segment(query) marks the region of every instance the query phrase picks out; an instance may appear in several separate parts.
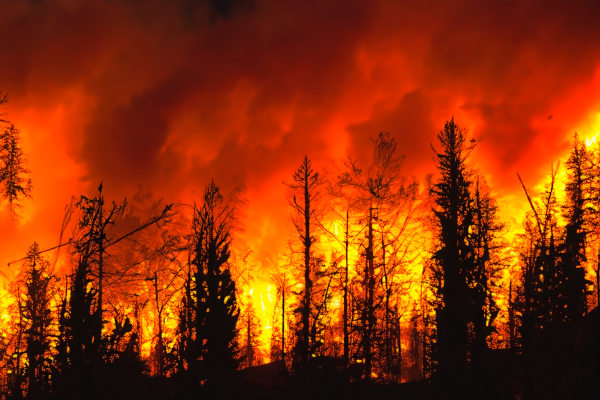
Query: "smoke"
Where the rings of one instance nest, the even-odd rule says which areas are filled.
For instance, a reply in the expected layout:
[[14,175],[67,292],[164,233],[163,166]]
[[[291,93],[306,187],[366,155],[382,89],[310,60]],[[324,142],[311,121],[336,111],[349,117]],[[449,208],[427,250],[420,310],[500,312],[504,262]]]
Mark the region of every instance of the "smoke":
[[350,153],[360,158],[370,153],[370,138],[385,130],[398,140],[400,151],[406,155],[405,174],[419,178],[434,170],[431,146],[444,121],[452,116],[481,141],[475,158],[495,189],[507,194],[517,190],[515,171],[534,181],[542,176],[550,162],[563,154],[573,131],[599,109],[598,91],[585,89],[600,86],[599,60],[600,7],[595,0],[567,4],[561,1],[447,2],[346,1],[190,1],[0,1],[0,89],[7,91],[11,101],[5,108],[11,120],[22,130],[34,180],[34,200],[18,228],[2,219],[2,229],[19,231],[0,248],[10,254],[22,253],[34,238],[51,245],[59,227],[63,206],[69,196],[93,189],[102,178],[110,194],[131,194],[139,185],[168,200],[188,200],[199,195],[211,176],[227,191],[244,185],[248,204],[245,236],[253,238],[248,245],[269,241],[281,242],[291,230],[283,180],[288,178],[306,153],[321,167]]

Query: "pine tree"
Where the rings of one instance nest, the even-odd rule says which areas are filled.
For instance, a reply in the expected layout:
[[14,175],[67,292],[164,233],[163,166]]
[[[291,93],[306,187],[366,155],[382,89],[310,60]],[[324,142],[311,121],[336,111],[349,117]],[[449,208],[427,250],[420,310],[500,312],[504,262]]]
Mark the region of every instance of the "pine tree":
[[466,164],[471,148],[467,145],[464,131],[452,119],[445,124],[444,128],[438,135],[442,148],[437,154],[440,178],[431,191],[435,203],[434,212],[439,234],[438,242],[439,246],[433,257],[433,261],[441,272],[439,293],[441,302],[436,313],[439,372],[446,385],[456,385],[459,377],[463,376],[466,366],[468,309],[469,305],[468,289],[466,277],[470,262],[469,258],[472,254],[468,236],[473,220],[470,189],[472,184]]
[[560,287],[557,294],[555,311],[560,315],[561,322],[572,322],[583,316],[587,310],[587,282],[585,278],[585,270],[581,264],[587,261],[586,254],[587,236],[590,231],[589,220],[591,197],[591,186],[593,174],[590,156],[584,143],[583,144],[575,134],[573,145],[570,156],[566,164],[567,170],[567,180],[565,190],[566,196],[566,203],[564,207],[564,216],[567,221],[564,231],[562,244],[560,249],[561,259],[558,267],[560,276],[558,284]]
[[38,244],[34,242],[29,249],[26,260],[23,266],[24,296],[19,302],[22,317],[21,321],[26,345],[27,366],[26,370],[27,382],[27,397],[32,398],[39,398],[49,393],[50,375],[52,331],[53,316],[51,307],[52,295],[52,286],[53,276],[48,262],[41,257]]
[[11,124],[0,133],[0,181],[2,196],[8,201],[10,212],[14,217],[19,201],[23,198],[30,198],[32,187],[31,179],[27,177],[29,171],[25,166],[25,156],[21,147],[19,130]]
[[494,322],[499,312],[499,308],[494,298],[492,285],[499,280],[498,274],[500,269],[499,263],[494,253],[502,247],[496,237],[503,226],[497,222],[497,205],[492,197],[483,191],[481,179],[477,178],[472,195],[472,210],[473,220],[468,237],[472,252],[470,259],[471,267],[465,271],[469,290],[470,307],[468,319],[472,327],[469,339],[469,358],[476,368],[480,368],[483,355],[487,349],[487,340],[494,330]]
[[[101,183],[96,197],[81,196],[77,205],[81,212],[77,233],[71,241],[74,245],[75,266],[66,295],[63,299],[59,320],[60,339],[58,346],[57,365],[62,395],[69,393],[76,396],[97,392],[101,383],[101,376],[109,359],[107,349],[107,339],[102,333],[105,322],[104,317],[103,297],[105,274],[105,266],[104,257],[108,243],[107,227],[114,224],[116,217],[123,212],[127,202],[120,204],[113,203],[106,211],[102,191]],[[114,334],[118,331],[116,326]]]
[[190,257],[191,269],[185,287],[185,293],[180,314],[180,350],[183,356],[183,367],[192,378],[208,384],[216,384],[231,376],[238,366],[237,327],[239,312],[236,300],[235,284],[231,277],[229,264],[233,215],[233,209],[225,201],[218,188],[212,180],[205,190],[202,204],[194,209],[191,238],[192,246]]

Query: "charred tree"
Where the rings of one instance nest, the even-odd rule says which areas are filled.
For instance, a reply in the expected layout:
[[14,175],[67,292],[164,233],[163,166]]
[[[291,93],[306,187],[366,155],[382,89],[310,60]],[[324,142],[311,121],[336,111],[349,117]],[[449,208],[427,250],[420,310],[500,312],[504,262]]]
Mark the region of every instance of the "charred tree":
[[239,311],[236,299],[235,284],[231,277],[229,262],[234,209],[224,199],[218,187],[211,181],[205,190],[203,200],[199,207],[194,206],[194,215],[192,225],[190,261],[190,274],[186,282],[183,303],[180,314],[180,350],[185,371],[193,382],[214,386],[231,377],[238,366],[237,325]]
[[20,200],[24,198],[30,198],[32,187],[31,179],[28,177],[29,171],[25,166],[25,156],[21,147],[19,130],[10,124],[0,132],[0,184],[2,187],[2,195],[8,202],[11,215],[15,216]]
[[[26,159],[21,144],[20,132],[12,123],[4,118],[4,114],[0,114],[0,182],[2,197],[7,200],[11,216],[15,217],[21,200],[27,198],[31,198],[32,182],[28,176],[29,172],[25,165]],[[0,105],[5,104],[8,100],[7,96],[4,92],[0,92]]]
[[590,156],[584,143],[583,144],[575,134],[572,151],[566,164],[567,172],[567,180],[565,188],[566,200],[564,207],[564,216],[567,221],[564,231],[564,237],[560,248],[561,258],[559,265],[558,292],[557,304],[555,310],[562,322],[572,322],[581,318],[587,311],[587,282],[585,276],[585,270],[582,264],[587,261],[586,252],[588,234],[591,229],[589,225],[589,215],[591,208],[591,184],[594,177]]
[[444,128],[438,135],[442,148],[437,154],[440,179],[431,190],[435,204],[434,212],[439,232],[439,246],[432,259],[442,272],[440,293],[442,301],[436,313],[437,327],[439,372],[444,383],[449,386],[455,385],[464,376],[466,364],[467,338],[467,328],[468,288],[464,279],[470,250],[467,246],[468,240],[467,235],[472,222],[471,198],[470,193],[471,182],[467,170],[466,161],[470,150],[466,143],[465,132],[452,120],[445,124]]
[[492,331],[492,324],[498,312],[492,295],[491,284],[494,273],[493,252],[498,248],[494,238],[501,227],[496,220],[496,207],[494,201],[480,190],[480,184],[473,181],[473,173],[466,163],[476,140],[467,143],[465,131],[452,120],[447,122],[438,136],[442,149],[436,153],[438,159],[439,181],[430,189],[434,203],[433,212],[438,234],[437,247],[432,259],[436,275],[435,282],[438,301],[436,305],[437,360],[439,376],[443,385],[452,390],[463,384],[467,366],[477,364],[487,347],[486,340]]
[[51,360],[51,349],[53,333],[51,327],[53,320],[51,304],[53,294],[52,289],[53,276],[48,262],[41,257],[38,243],[33,243],[29,250],[24,267],[24,279],[25,297],[20,299],[19,306],[21,310],[24,336],[26,345],[27,370],[27,398],[40,398],[48,394],[50,390]]
[[348,189],[356,207],[361,210],[365,237],[363,244],[364,252],[364,267],[362,271],[362,300],[357,305],[361,316],[358,328],[360,340],[360,360],[362,364],[364,377],[369,380],[373,372],[374,364],[378,365],[377,375],[393,380],[399,380],[400,355],[398,351],[399,324],[395,321],[398,302],[397,274],[404,255],[409,252],[410,240],[406,240],[406,229],[412,216],[411,206],[417,187],[413,182],[406,185],[400,172],[403,158],[398,152],[396,140],[387,133],[380,133],[373,141],[373,156],[365,169],[356,161],[349,159],[347,163],[347,170],[339,178],[339,185]]
[[297,310],[299,317],[299,323],[295,351],[295,361],[297,368],[301,371],[307,368],[311,355],[311,349],[315,344],[310,342],[311,330],[311,306],[313,295],[313,280],[315,263],[313,259],[312,250],[315,240],[314,234],[316,229],[318,214],[316,203],[320,195],[319,191],[322,181],[319,173],[313,169],[311,162],[306,155],[301,164],[293,175],[293,182],[288,185],[290,189],[290,203],[296,214],[294,223],[302,244],[303,256],[303,286],[300,305]]

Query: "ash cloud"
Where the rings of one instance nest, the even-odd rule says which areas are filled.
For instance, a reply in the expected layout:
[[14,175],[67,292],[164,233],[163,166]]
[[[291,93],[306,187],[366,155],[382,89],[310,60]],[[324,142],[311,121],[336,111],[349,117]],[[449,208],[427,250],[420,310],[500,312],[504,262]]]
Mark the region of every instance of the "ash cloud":
[[[24,120],[27,112],[43,114],[65,103],[70,114],[61,116],[57,146],[68,146],[68,153],[84,170],[81,179],[95,185],[102,177],[107,185],[126,191],[137,190],[138,183],[169,199],[196,193],[212,175],[225,187],[254,187],[288,178],[305,152],[318,161],[338,158],[347,152],[357,155],[370,151],[370,138],[384,130],[396,137],[406,158],[405,173],[420,176],[433,171],[431,144],[444,121],[453,116],[482,141],[478,149],[485,172],[506,190],[516,190],[515,169],[536,179],[543,171],[539,168],[562,155],[576,125],[594,110],[600,98],[573,99],[579,89],[599,80],[600,5],[595,0],[570,3],[559,1],[452,2],[440,1],[408,2],[387,1],[299,2],[233,0],[189,1],[85,1],[60,0],[32,2],[0,1],[0,89],[9,91],[11,112]],[[286,200],[247,199],[250,205],[285,216]],[[35,154],[54,149],[36,149],[36,129],[25,132]],[[52,180],[52,159],[48,156],[47,169],[36,178]],[[556,144],[539,151],[540,138]],[[34,194],[43,203],[46,193]]]

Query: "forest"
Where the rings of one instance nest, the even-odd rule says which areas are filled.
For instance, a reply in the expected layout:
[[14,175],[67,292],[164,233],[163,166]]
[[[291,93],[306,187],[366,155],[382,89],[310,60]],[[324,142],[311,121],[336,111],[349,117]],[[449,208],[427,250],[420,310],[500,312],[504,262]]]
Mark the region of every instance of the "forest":
[[[140,192],[131,199],[104,199],[108,181],[98,182],[97,190],[76,196],[64,209],[63,226],[57,227],[58,243],[42,248],[33,236],[22,257],[6,266],[15,276],[5,282],[0,301],[0,388],[4,399],[157,398],[331,398],[595,398],[599,376],[600,148],[594,139],[573,135],[569,155],[553,164],[544,183],[533,187],[516,175],[523,191],[513,209],[524,210],[518,227],[508,226],[485,175],[472,160],[480,142],[452,117],[440,129],[430,151],[436,167],[424,182],[411,177],[403,168],[403,150],[391,134],[373,132],[369,160],[347,156],[336,174],[317,168],[308,153],[284,182],[294,233],[278,261],[260,268],[247,260],[254,249],[237,247],[236,238],[243,228],[240,213],[245,201],[241,192],[224,193],[217,181],[198,183],[203,195],[188,203],[168,202]],[[4,113],[0,122],[0,180],[3,209],[18,224],[24,200],[31,197],[32,184],[18,129]],[[257,292],[267,287],[266,297]]]

